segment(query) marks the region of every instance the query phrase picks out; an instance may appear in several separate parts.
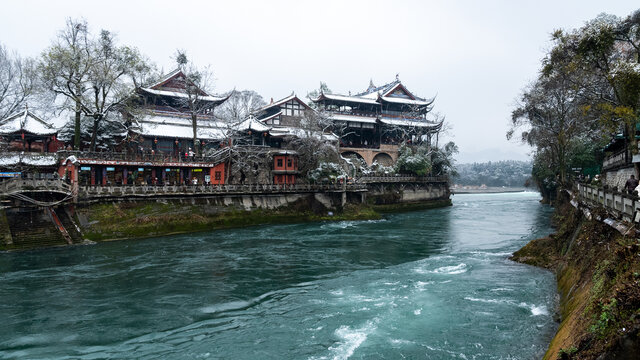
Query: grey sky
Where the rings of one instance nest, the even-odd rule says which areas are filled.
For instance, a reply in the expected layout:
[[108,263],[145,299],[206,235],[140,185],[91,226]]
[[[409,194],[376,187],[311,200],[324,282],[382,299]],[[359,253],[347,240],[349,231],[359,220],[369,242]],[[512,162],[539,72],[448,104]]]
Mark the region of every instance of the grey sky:
[[410,90],[423,98],[437,95],[435,110],[445,116],[452,128],[450,136],[460,147],[459,162],[511,159],[526,159],[530,149],[505,139],[510,114],[515,100],[523,87],[536,76],[540,60],[549,45],[549,34],[556,28],[575,28],[602,12],[625,16],[640,7],[637,1],[384,1],[153,1],[23,1],[4,1],[0,18],[0,42],[24,56],[37,56],[50,42],[64,25],[66,17],[85,17],[94,33],[104,28],[117,33],[121,43],[137,47],[167,72],[174,67],[171,57],[177,49],[184,49],[198,65],[211,65],[216,77],[216,92],[224,92],[234,88],[256,90],[267,100],[285,97],[293,91],[303,97],[323,80],[335,93],[364,91],[371,79],[378,85],[392,81],[397,73]]

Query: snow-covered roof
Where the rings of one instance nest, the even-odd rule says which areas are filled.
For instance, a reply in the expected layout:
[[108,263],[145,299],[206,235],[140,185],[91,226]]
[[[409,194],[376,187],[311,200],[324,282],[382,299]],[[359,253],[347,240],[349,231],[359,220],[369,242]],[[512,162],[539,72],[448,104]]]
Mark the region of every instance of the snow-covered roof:
[[[140,90],[147,93],[162,96],[166,96],[180,98],[188,98],[188,95],[185,89],[186,76],[180,69],[176,69],[166,75],[159,81],[147,87],[141,87]],[[199,100],[207,101],[215,103],[221,103],[227,100],[231,94],[231,93],[227,96],[213,96],[206,93],[203,89],[198,89],[199,96]]]
[[[317,102],[325,99],[337,101],[358,103],[367,104],[378,105],[384,102],[421,106],[427,106],[433,103],[434,99],[426,99],[413,95],[396,77],[396,80],[390,83],[377,87],[371,82],[368,89],[364,92],[353,95],[326,94],[322,93],[315,99],[312,101]],[[398,88],[406,97],[400,97],[394,93]]]
[[405,119],[399,119],[381,118],[380,121],[384,124],[396,126],[411,127],[435,128],[440,126],[442,123],[433,123],[424,121],[420,121]]
[[[141,88],[142,91],[155,95],[166,96],[181,98],[188,98],[189,95],[187,93],[172,91],[163,90],[159,90],[148,88]],[[221,103],[228,99],[228,96],[208,96],[210,95],[203,96],[201,95],[197,98],[200,100],[213,102],[217,103]]]
[[0,121],[0,134],[8,134],[20,132],[25,132],[37,135],[52,135],[57,134],[58,131],[52,126],[48,124],[36,116],[27,109],[23,111],[12,115]]
[[422,106],[429,105],[433,103],[434,99],[424,100],[414,100],[403,98],[384,96],[386,97],[381,97],[382,101],[394,103]]
[[360,116],[343,114],[331,113],[329,116],[330,119],[336,121],[348,121],[352,122],[371,123],[376,123],[378,118],[374,117]]
[[331,100],[348,102],[363,103],[375,105],[379,105],[379,102],[375,99],[371,98],[367,98],[359,96],[349,96],[333,94],[326,94],[322,93],[315,99],[312,100],[318,102],[323,99],[327,99]]
[[253,116],[248,116],[250,117],[234,126],[233,125],[233,129],[237,131],[242,131],[253,130],[259,132],[266,132],[270,130],[270,128],[259,121]]
[[282,111],[280,111],[276,113],[267,117],[261,118],[257,120],[261,122],[266,122],[282,114]]
[[300,128],[290,127],[278,127],[270,129],[270,134],[275,137],[296,136],[294,137],[302,138],[313,137],[320,140],[331,141],[337,141],[338,137],[332,133],[325,133],[318,131],[308,131]]
[[[138,123],[137,132],[148,137],[176,138],[187,139],[193,138],[193,133],[191,119],[179,116],[169,116],[147,115],[137,121]],[[271,129],[252,116],[241,122],[233,125],[208,119],[202,120],[198,119],[197,136],[198,139],[207,140],[220,140],[226,138],[229,132],[252,130],[260,132],[267,132]]]
[[[172,123],[165,123],[145,121],[139,121],[138,132],[144,136],[153,137],[172,138],[189,139],[193,138],[193,130],[191,125],[186,126],[182,124]],[[204,140],[217,140],[224,139],[226,135],[225,129],[214,127],[198,125],[197,130],[197,138]]]
[[162,79],[155,83],[147,87],[150,88],[154,88],[160,86],[175,76],[181,73],[181,69],[177,68],[172,71],[164,76]]
[[[145,122],[161,124],[168,124],[184,126],[191,126],[192,122],[191,118],[187,115],[181,113],[177,113],[173,116],[167,113],[160,114],[160,115],[153,113],[149,113],[145,115],[138,119],[139,122]],[[210,117],[199,116],[197,120],[199,126],[221,127],[225,127],[224,123],[214,120]]]
[[372,83],[374,82],[370,81],[369,87],[363,92],[356,94],[356,96],[366,96],[368,95],[381,93],[382,94],[388,93],[393,87],[394,87],[401,82],[396,77],[396,80],[392,82],[377,87]]
[[23,165],[38,166],[53,166],[57,165],[58,160],[56,154],[30,153],[26,153],[6,153],[0,154],[0,166],[3,167],[13,166],[21,164]]

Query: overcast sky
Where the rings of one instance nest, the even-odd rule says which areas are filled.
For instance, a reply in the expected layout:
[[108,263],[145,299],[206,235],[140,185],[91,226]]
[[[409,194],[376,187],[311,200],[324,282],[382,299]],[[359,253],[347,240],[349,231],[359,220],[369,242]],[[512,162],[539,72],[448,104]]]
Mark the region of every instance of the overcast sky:
[[625,17],[640,6],[638,1],[486,1],[200,1],[62,1],[4,1],[0,15],[0,43],[24,56],[37,56],[48,46],[69,17],[86,19],[94,33],[103,28],[115,32],[121,43],[137,47],[167,72],[174,68],[172,57],[178,49],[183,49],[197,65],[211,65],[216,79],[216,92],[249,89],[257,91],[267,101],[287,96],[293,91],[303,97],[323,81],[336,93],[360,92],[366,89],[371,78],[376,86],[393,81],[397,73],[407,89],[422,97],[437,96],[434,110],[444,115],[452,128],[449,138],[459,145],[458,163],[510,159],[523,160],[529,158],[529,149],[505,138],[514,102],[523,87],[536,77],[540,60],[550,45],[549,34],[556,28],[574,29],[603,12]]

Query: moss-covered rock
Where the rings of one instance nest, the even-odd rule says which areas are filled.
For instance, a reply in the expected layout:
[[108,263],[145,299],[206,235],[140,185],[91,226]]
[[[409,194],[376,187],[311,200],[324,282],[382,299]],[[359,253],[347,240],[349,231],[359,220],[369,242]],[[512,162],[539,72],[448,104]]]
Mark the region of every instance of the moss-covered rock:
[[313,206],[296,202],[288,206],[276,209],[260,209],[246,210],[231,206],[205,206],[201,204],[183,203],[179,201],[169,201],[162,203],[151,201],[99,203],[75,208],[75,216],[83,231],[84,236],[89,240],[98,241],[146,237],[257,225],[331,220],[333,221],[378,219],[382,216],[369,205],[346,204],[342,209],[332,211],[318,209]]

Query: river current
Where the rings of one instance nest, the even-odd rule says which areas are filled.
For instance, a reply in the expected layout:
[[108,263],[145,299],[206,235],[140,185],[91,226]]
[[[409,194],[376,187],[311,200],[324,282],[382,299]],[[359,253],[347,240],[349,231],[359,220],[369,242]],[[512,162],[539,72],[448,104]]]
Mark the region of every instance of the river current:
[[550,209],[539,203],[539,195],[531,193],[454,195],[452,207],[388,215],[378,221],[346,221],[264,226],[82,246],[0,254],[0,358],[59,359],[403,359],[534,359],[542,356],[557,327],[552,318],[556,282],[551,272],[509,261],[508,256],[530,240],[550,233]]

